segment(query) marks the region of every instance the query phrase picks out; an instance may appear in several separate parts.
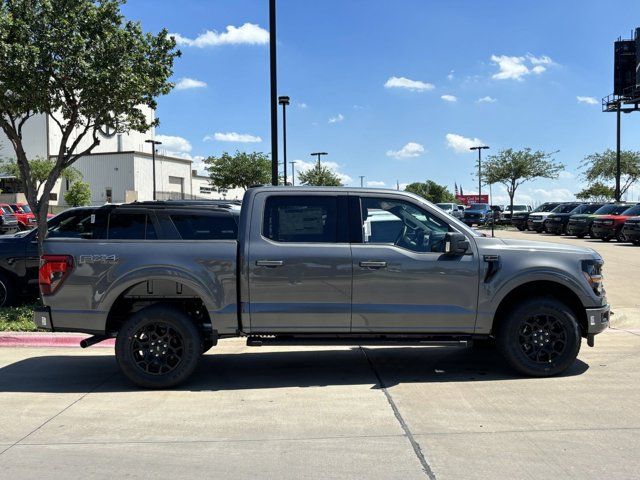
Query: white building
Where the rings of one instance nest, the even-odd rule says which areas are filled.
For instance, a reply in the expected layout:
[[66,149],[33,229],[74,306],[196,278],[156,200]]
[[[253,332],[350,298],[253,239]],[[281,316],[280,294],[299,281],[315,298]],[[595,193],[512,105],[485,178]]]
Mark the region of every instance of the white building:
[[[110,202],[114,203],[153,200],[153,165],[152,146],[144,141],[155,137],[154,128],[145,133],[133,132],[118,135],[103,128],[100,132],[100,144],[92,150],[92,154],[81,158],[73,165],[82,175],[85,182],[89,183],[92,195],[92,204],[98,205]],[[157,199],[242,199],[243,189],[223,190],[211,185],[208,177],[199,175],[192,167],[192,159],[169,155],[159,146],[155,156],[155,178]],[[59,149],[61,133],[55,121],[45,115],[37,115],[28,120],[23,129],[23,142],[28,158],[32,159],[37,157],[48,158],[55,157]],[[69,185],[63,180],[58,182],[51,194],[50,204],[65,206],[64,195]],[[15,158],[15,153],[4,135],[0,130],[0,159]],[[90,144],[91,138],[89,134],[80,143],[76,151],[82,151]],[[154,112],[148,108],[147,113],[149,121],[153,120]],[[20,201],[21,199],[9,199],[5,193],[3,201]]]

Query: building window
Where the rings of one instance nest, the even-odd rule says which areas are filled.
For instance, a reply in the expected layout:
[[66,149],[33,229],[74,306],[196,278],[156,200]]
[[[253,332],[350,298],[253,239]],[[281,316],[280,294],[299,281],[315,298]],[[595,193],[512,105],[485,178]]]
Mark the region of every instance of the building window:
[[112,203],[112,188],[110,187],[105,189],[105,199],[106,203]]
[[49,194],[49,200],[52,201],[57,201],[58,199],[58,194],[53,192]]

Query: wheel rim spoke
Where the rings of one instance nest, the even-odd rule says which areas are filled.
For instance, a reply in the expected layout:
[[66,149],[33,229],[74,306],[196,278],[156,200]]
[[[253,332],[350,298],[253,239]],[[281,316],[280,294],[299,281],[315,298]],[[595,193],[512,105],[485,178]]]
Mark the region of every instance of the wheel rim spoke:
[[550,363],[562,355],[567,347],[567,333],[565,327],[559,318],[550,314],[536,314],[528,317],[523,320],[520,326],[518,334],[518,340],[522,351],[526,357],[535,362],[543,364]]
[[131,345],[131,351],[136,366],[144,372],[153,375],[163,375],[171,372],[181,363],[184,352],[184,344],[182,336],[176,330],[166,323],[159,321],[153,321],[143,326],[134,333]]

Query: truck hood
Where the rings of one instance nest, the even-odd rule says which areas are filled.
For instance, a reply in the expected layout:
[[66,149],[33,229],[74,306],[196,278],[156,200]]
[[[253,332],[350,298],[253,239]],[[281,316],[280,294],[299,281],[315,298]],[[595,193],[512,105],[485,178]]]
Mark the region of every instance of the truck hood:
[[586,255],[590,257],[595,256],[599,257],[599,254],[593,249],[586,247],[582,247],[566,244],[561,244],[557,243],[522,240],[495,238],[482,238],[477,242],[483,247],[492,248],[498,250],[507,250],[529,252],[559,253],[566,254]]

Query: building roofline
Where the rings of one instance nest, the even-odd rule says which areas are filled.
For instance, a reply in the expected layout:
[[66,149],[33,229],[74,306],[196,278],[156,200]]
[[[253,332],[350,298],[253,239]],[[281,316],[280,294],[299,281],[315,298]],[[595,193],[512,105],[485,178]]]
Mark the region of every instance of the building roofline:
[[[130,155],[141,156],[149,158],[153,158],[151,153],[143,152],[132,150],[128,150],[126,151],[121,151],[99,152],[91,153],[84,156],[87,157],[96,156],[115,155]],[[163,159],[168,160],[175,161],[188,164],[192,164],[193,160],[184,158],[165,155],[156,152],[156,159]],[[50,158],[57,158],[57,155],[51,155]]]

